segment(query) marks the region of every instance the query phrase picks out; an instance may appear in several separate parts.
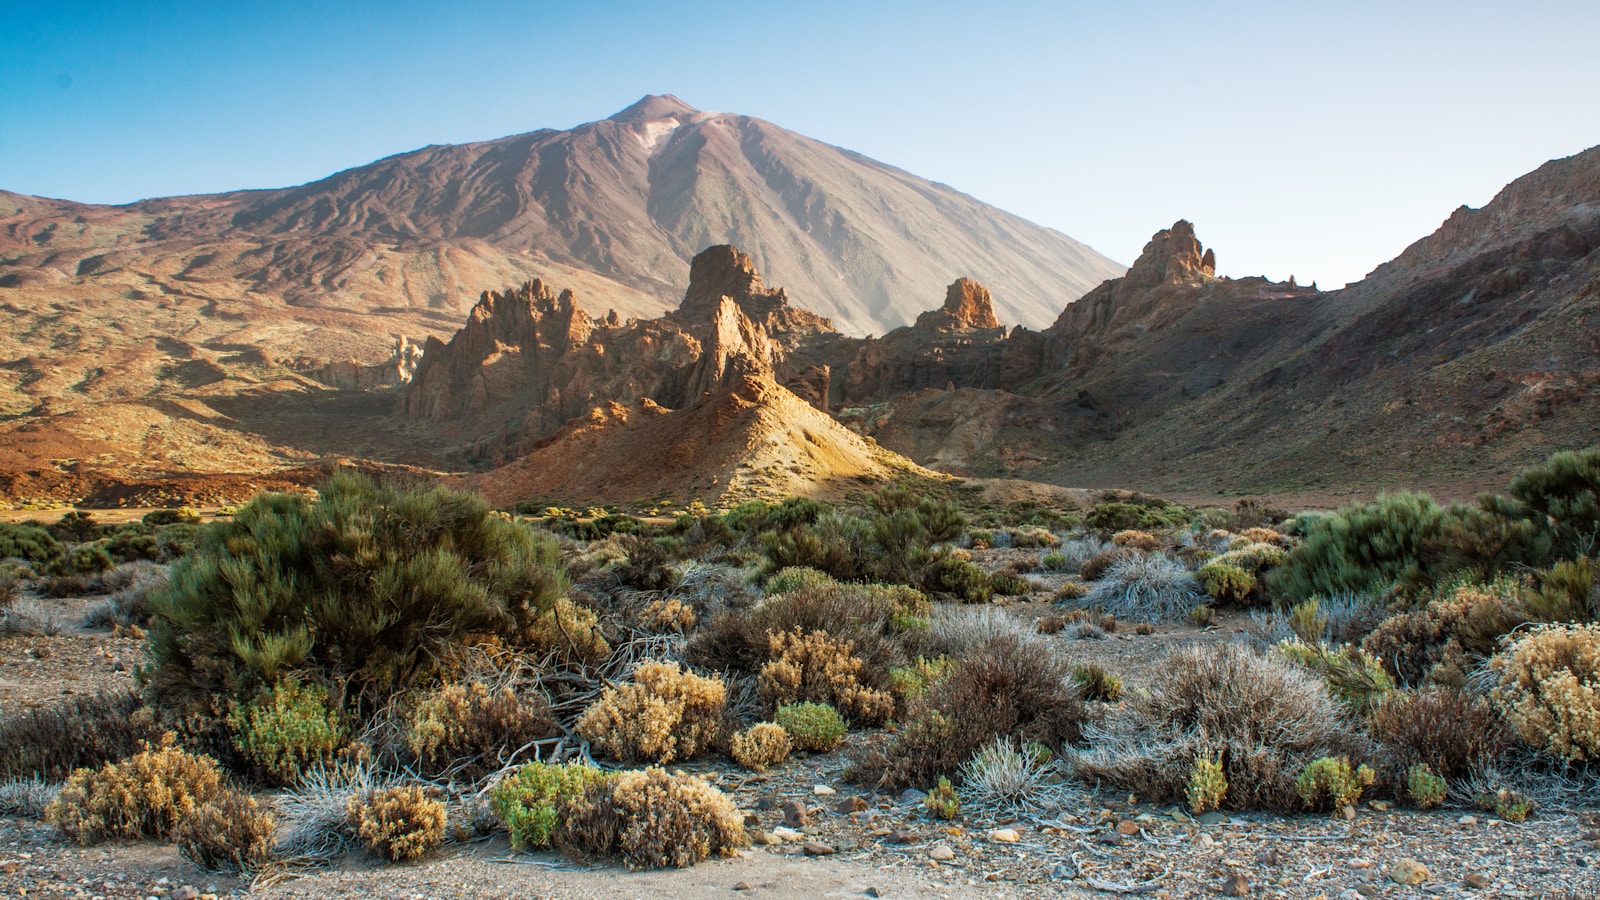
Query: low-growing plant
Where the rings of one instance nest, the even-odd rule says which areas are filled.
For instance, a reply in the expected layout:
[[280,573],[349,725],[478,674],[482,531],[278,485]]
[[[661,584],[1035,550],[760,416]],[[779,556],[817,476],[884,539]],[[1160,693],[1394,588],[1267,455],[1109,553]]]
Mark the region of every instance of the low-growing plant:
[[701,677],[672,662],[648,661],[635,668],[631,682],[606,688],[599,699],[577,719],[576,730],[605,755],[626,762],[646,761],[662,763],[692,759],[716,747],[723,735],[727,688],[720,678]]
[[953,664],[948,657],[938,656],[931,659],[919,656],[908,666],[891,668],[889,675],[890,690],[898,704],[905,704],[922,696],[931,685],[948,673]]
[[225,788],[216,798],[200,806],[177,823],[171,834],[180,854],[205,870],[247,873],[255,871],[273,859],[273,839],[276,821],[271,811],[262,807],[251,795]]
[[1222,764],[1218,758],[1197,754],[1190,769],[1186,784],[1185,795],[1191,812],[1196,815],[1221,808],[1228,786]]
[[86,845],[114,838],[169,837],[178,823],[204,805],[216,800],[222,791],[221,772],[212,758],[193,755],[177,747],[171,734],[162,737],[162,741],[120,762],[104,764],[100,769],[79,769],[68,779],[54,803],[46,811],[46,818],[71,840]]
[[131,692],[79,695],[18,712],[0,721],[0,777],[10,778],[36,776],[51,781],[61,781],[78,769],[123,760],[136,753],[146,744],[159,741],[161,734],[155,715],[140,696]]
[[1124,547],[1143,552],[1152,552],[1163,549],[1165,543],[1162,539],[1147,531],[1131,529],[1117,532],[1111,538],[1113,544],[1120,547]]
[[0,816],[24,818],[41,818],[56,797],[58,789],[38,776],[23,778],[11,777],[0,781]]
[[1347,758],[1324,757],[1311,762],[1296,779],[1296,787],[1302,800],[1308,809],[1323,811],[1338,810],[1358,802],[1364,789],[1375,781],[1376,773],[1365,764],[1353,767]]
[[1211,606],[1202,604],[1194,607],[1189,611],[1189,623],[1198,628],[1209,628],[1216,620],[1216,610]]
[[1463,780],[1500,759],[1509,749],[1512,737],[1506,725],[1486,701],[1457,688],[1436,688],[1415,692],[1395,693],[1374,705],[1368,719],[1373,735],[1381,744],[1394,772],[1401,772],[1420,763],[1449,781]]
[[1001,571],[993,573],[990,577],[990,584],[994,593],[1006,596],[1020,596],[1029,594],[1033,589],[1032,582],[1024,576],[1009,572]]
[[509,761],[506,756],[534,741],[554,736],[560,732],[549,712],[548,700],[537,694],[520,695],[508,686],[495,691],[476,681],[465,684],[445,684],[419,697],[410,713],[406,741],[422,772],[432,775],[453,772],[472,779],[487,774]]
[[303,684],[293,679],[285,679],[263,694],[235,706],[228,718],[235,748],[259,771],[278,785],[292,784],[309,767],[329,764],[348,741],[348,733],[339,713],[329,705],[327,689],[318,684]]
[[1054,572],[1065,571],[1067,566],[1067,557],[1062,553],[1057,551],[1053,551],[1044,554],[1039,561],[1039,568],[1048,572]]
[[1115,702],[1122,694],[1122,679],[1109,673],[1098,664],[1090,663],[1074,665],[1072,671],[1074,681],[1080,686],[1084,699],[1107,702]]
[[446,804],[430,796],[426,788],[415,785],[391,787],[352,797],[347,810],[352,825],[363,844],[373,852],[391,861],[415,860],[442,844],[447,820]]
[[847,730],[844,719],[832,706],[820,703],[805,702],[777,707],[774,722],[789,735],[795,748],[812,752],[826,752],[838,746]]
[[1492,792],[1486,792],[1477,796],[1475,802],[1479,809],[1492,812],[1503,820],[1516,823],[1525,822],[1537,808],[1537,804],[1530,798],[1510,789],[1502,788]]
[[1365,711],[1396,688],[1388,674],[1378,662],[1359,648],[1352,645],[1342,645],[1336,648],[1296,640],[1280,643],[1277,649],[1284,657],[1321,677],[1332,695],[1358,711]]
[[611,654],[611,647],[605,637],[595,612],[563,596],[555,599],[549,609],[533,618],[520,636],[534,652],[553,654],[558,660],[596,665],[602,662]]
[[639,771],[625,771],[586,786],[583,796],[569,806],[565,826],[556,834],[559,847],[581,857],[619,855],[629,868],[687,867],[715,855],[728,855],[747,843],[742,815],[724,794],[697,776],[669,774],[657,767]]
[[1088,594],[1089,590],[1083,583],[1075,581],[1066,581],[1057,589],[1051,599],[1056,602],[1065,602],[1080,599]]
[[582,797],[590,786],[606,779],[608,775],[598,768],[577,762],[557,764],[530,761],[495,784],[490,793],[490,806],[508,830],[512,846],[521,849],[537,849],[551,846],[563,824],[566,808]]
[[956,819],[960,812],[960,799],[952,783],[948,777],[941,775],[935,784],[927,793],[924,799],[924,804],[929,814],[939,819],[948,820]]
[[1135,554],[1112,563],[1085,599],[1119,618],[1137,621],[1181,621],[1202,598],[1192,575],[1179,563],[1158,554]]
[[919,575],[918,586],[926,592],[966,603],[987,603],[992,597],[994,589],[990,576],[979,567],[954,551],[937,554],[923,566]]
[[1212,560],[1196,571],[1196,577],[1204,587],[1208,596],[1220,604],[1233,605],[1243,605],[1256,589],[1257,580],[1254,574],[1238,566]]
[[1421,809],[1428,809],[1439,806],[1447,796],[1448,786],[1446,780],[1438,775],[1425,763],[1415,763],[1407,771],[1407,796]]
[[1592,625],[1543,626],[1521,635],[1488,663],[1497,680],[1491,696],[1495,704],[1528,746],[1573,763],[1600,757],[1600,624]]
[[762,700],[771,708],[799,702],[829,703],[852,721],[864,725],[880,725],[894,713],[894,700],[889,692],[868,687],[860,682],[865,664],[853,654],[854,642],[837,640],[820,630],[808,635],[793,631],[769,635],[771,660],[762,669],[758,678],[758,687]]
[[774,723],[762,722],[732,736],[730,743],[730,754],[738,764],[753,771],[761,772],[786,762],[792,748],[792,742],[788,733],[783,727]]

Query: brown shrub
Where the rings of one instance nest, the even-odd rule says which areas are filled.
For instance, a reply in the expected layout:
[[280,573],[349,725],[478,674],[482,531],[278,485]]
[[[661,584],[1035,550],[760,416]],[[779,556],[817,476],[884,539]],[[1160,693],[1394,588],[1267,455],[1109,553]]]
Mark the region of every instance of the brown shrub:
[[534,652],[554,654],[558,659],[594,665],[602,662],[610,655],[611,649],[604,636],[596,614],[591,610],[575,603],[567,597],[558,597],[550,608],[533,620],[522,636]]
[[1054,635],[1063,631],[1067,623],[1065,616],[1058,614],[1051,614],[1039,618],[1036,622],[1036,631],[1043,635]]
[[671,633],[688,634],[693,628],[696,621],[696,615],[693,607],[676,598],[653,600],[643,607],[639,614],[640,624],[647,630],[660,633]]
[[1100,553],[1083,563],[1079,573],[1081,578],[1085,581],[1094,581],[1102,577],[1116,562],[1129,558],[1133,555],[1133,551],[1120,547]]
[[1254,527],[1243,530],[1240,535],[1251,543],[1273,544],[1282,547],[1288,546],[1289,540],[1286,536],[1272,529],[1264,527]]
[[1151,552],[1161,549],[1165,546],[1165,542],[1157,536],[1148,532],[1140,530],[1125,530],[1114,533],[1111,541],[1117,546],[1147,552]]
[[582,798],[567,807],[564,826],[556,835],[557,844],[566,852],[580,857],[620,855],[628,868],[641,869],[670,866],[686,868],[715,854],[728,855],[747,843],[742,816],[726,796],[697,776],[671,775],[656,767],[640,771],[625,771],[588,786]]
[[1509,747],[1511,735],[1505,724],[1486,703],[1458,689],[1447,688],[1395,695],[1376,703],[1368,721],[1373,735],[1382,745],[1393,777],[1398,780],[1413,764],[1426,764],[1435,774],[1451,780],[1467,777],[1478,765],[1498,759]]
[[792,743],[788,732],[777,724],[764,722],[755,725],[745,731],[733,735],[730,742],[730,754],[736,762],[748,769],[759,772],[781,764],[787,759],[792,749]]
[[624,762],[668,762],[691,759],[716,747],[725,731],[726,684],[719,678],[705,678],[681,669],[676,663],[648,661],[637,666],[630,683],[607,688],[600,698],[578,718],[577,730],[603,754]]
[[1371,743],[1318,678],[1277,657],[1232,643],[1174,649],[1156,668],[1148,691],[1130,701],[1131,715],[1114,721],[1115,727],[1087,751],[1075,755],[1071,762],[1079,778],[1111,784],[1158,803],[1182,803],[1196,759],[1220,760],[1228,790],[1223,804],[1231,808],[1268,808],[1288,812],[1300,810],[1302,802],[1294,778],[1315,759],[1332,756],[1361,761],[1370,756]]
[[810,702],[831,704],[853,722],[865,725],[880,725],[893,714],[894,702],[888,691],[864,687],[859,681],[863,668],[863,662],[853,654],[854,642],[836,640],[825,632],[815,631],[807,635],[794,631],[769,635],[769,662],[764,665],[758,678],[758,689],[763,702],[771,709],[793,703]]
[[1074,681],[1071,665],[1044,644],[1023,642],[1012,636],[1000,636],[985,643],[934,684],[913,707],[884,757],[870,755],[857,761],[861,776],[891,789],[931,784],[938,776],[953,774],[978,750],[1004,735],[1026,742],[1038,742],[1054,750],[1081,738],[1083,724],[1089,714]]
[[1572,763],[1600,758],[1600,624],[1540,627],[1522,636],[1490,661],[1489,668],[1499,679],[1490,697],[1527,745]]
[[417,859],[443,842],[448,812],[444,803],[431,797],[425,788],[413,785],[392,787],[354,796],[347,802],[347,814],[349,822],[364,845],[377,854],[392,861]]
[[1069,581],[1064,583],[1056,590],[1052,599],[1058,602],[1077,599],[1087,595],[1089,589],[1080,582]]
[[126,758],[138,752],[146,743],[160,740],[161,733],[154,714],[141,697],[131,692],[75,696],[63,701],[17,713],[0,722],[0,778],[17,778],[35,775],[49,781],[62,780],[78,768],[91,767]]
[[924,595],[908,587],[825,583],[811,583],[769,598],[749,610],[724,609],[711,616],[689,639],[685,660],[700,669],[755,675],[770,658],[769,633],[824,631],[835,638],[853,641],[855,654],[865,663],[860,678],[868,687],[883,687],[889,667],[903,663],[907,657],[903,636],[894,629],[896,616],[925,618],[931,606]]
[[1462,686],[1473,656],[1492,655],[1501,637],[1526,620],[1526,612],[1514,583],[1500,582],[1493,585],[1468,584],[1454,587],[1422,608],[1386,618],[1362,642],[1363,649],[1380,660],[1389,674],[1401,684],[1420,685],[1427,683],[1456,687]]
[[464,684],[446,684],[424,695],[412,708],[406,741],[424,773],[430,776],[452,771],[472,780],[501,767],[507,755],[530,742],[561,733],[549,711],[548,701],[538,694],[518,695],[509,686],[493,692],[480,682]]
[[46,811],[46,818],[66,836],[80,844],[91,844],[110,838],[168,837],[178,822],[204,805],[217,799],[222,790],[221,772],[212,758],[195,756],[176,747],[173,736],[168,733],[159,743],[119,763],[107,763],[99,769],[79,769],[69,778],[55,802]]
[[225,789],[214,800],[203,805],[177,823],[172,836],[181,855],[207,870],[251,873],[271,860],[275,820],[270,811],[259,806],[254,798],[242,792]]

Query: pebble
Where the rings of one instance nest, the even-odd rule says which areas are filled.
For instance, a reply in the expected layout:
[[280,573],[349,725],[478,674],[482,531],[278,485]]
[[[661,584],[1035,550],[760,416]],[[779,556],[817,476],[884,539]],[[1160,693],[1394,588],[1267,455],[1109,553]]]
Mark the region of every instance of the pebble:
[[859,812],[864,812],[869,808],[867,803],[862,797],[849,797],[839,802],[836,807],[837,812],[843,814],[847,814]]
[[1457,821],[1457,824],[1465,826],[1470,826],[1477,825],[1479,820],[1474,816],[1469,814],[1461,816]]
[[1139,824],[1133,821],[1124,820],[1118,823],[1115,830],[1122,835],[1133,836],[1138,835],[1141,831]]
[[752,886],[748,882],[740,881],[733,885],[731,889],[736,892],[740,892],[752,890]]
[[833,846],[817,841],[807,841],[801,846],[806,856],[826,856],[833,855],[836,851]]
[[1353,889],[1347,889],[1338,894],[1338,900],[1364,900],[1364,895]]
[[1200,815],[1196,820],[1205,825],[1221,824],[1227,821],[1227,816],[1219,811],[1210,811]]
[[806,827],[809,823],[809,813],[805,805],[796,800],[789,800],[783,804],[782,809],[784,823],[787,827],[796,829]]
[[870,886],[863,892],[864,896],[871,898],[880,898],[882,895],[881,891],[876,887]]
[[929,858],[938,861],[949,861],[954,859],[956,855],[954,851],[948,844],[940,843],[931,848],[928,853]]
[[1389,869],[1387,874],[1390,881],[1396,884],[1411,886],[1418,885],[1428,880],[1430,876],[1429,870],[1421,863],[1413,858],[1403,857],[1396,861]]
[[1008,828],[1003,829],[996,829],[989,832],[988,839],[993,842],[1012,843],[1020,842],[1020,835],[1016,830]]
[[1373,861],[1368,859],[1358,857],[1350,859],[1348,863],[1350,868],[1357,869],[1371,869],[1374,865]]
[[903,830],[898,830],[891,833],[888,838],[890,843],[900,845],[906,845],[918,843],[922,840],[921,836],[915,833]]
[[1212,848],[1215,844],[1215,840],[1208,834],[1204,832],[1200,832],[1195,835],[1193,842],[1197,845],[1203,848]]
[[1250,895],[1251,886],[1247,877],[1240,873],[1235,873],[1222,880],[1217,889],[1221,893],[1226,896],[1241,897]]
[[919,804],[925,801],[927,795],[925,792],[912,788],[908,788],[899,795],[898,802],[902,804]]
[[833,787],[826,785],[819,784],[813,786],[813,794],[819,796],[827,796],[836,794],[838,792]]
[[1489,887],[1492,883],[1491,879],[1481,873],[1475,872],[1470,872],[1464,876],[1463,882],[1465,886],[1472,888],[1484,888]]
[[191,885],[183,885],[174,890],[171,896],[173,900],[198,900],[200,893],[198,889]]
[[772,830],[771,834],[775,837],[783,841],[795,841],[802,840],[804,836],[800,831],[784,826],[778,826]]

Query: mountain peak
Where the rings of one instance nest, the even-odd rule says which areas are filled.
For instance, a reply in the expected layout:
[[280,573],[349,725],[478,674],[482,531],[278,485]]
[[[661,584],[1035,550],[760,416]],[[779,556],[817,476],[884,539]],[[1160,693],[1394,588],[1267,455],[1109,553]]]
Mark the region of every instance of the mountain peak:
[[1204,281],[1215,277],[1215,255],[1212,250],[1204,248],[1196,237],[1193,224],[1180,218],[1171,228],[1157,232],[1147,244],[1124,278],[1129,284],[1141,287],[1151,287],[1164,282],[1180,283]]
[[670,93],[661,95],[646,95],[638,101],[610,117],[608,121],[619,122],[630,122],[687,116],[692,116],[701,112]]

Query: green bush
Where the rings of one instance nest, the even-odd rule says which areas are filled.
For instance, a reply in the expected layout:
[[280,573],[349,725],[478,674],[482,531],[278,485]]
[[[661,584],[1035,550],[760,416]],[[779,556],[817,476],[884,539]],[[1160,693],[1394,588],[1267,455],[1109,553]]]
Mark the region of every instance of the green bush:
[[1196,815],[1220,808],[1228,787],[1223,767],[1220,761],[1214,757],[1196,756],[1187,778],[1186,796],[1191,812]]
[[1175,527],[1185,523],[1187,516],[1182,508],[1155,501],[1158,505],[1121,501],[1097,503],[1084,521],[1085,528],[1106,533],[1134,530],[1160,530]]
[[107,543],[98,543],[84,544],[72,548],[55,568],[61,574],[72,574],[91,575],[103,573],[114,567],[115,562],[107,551]]
[[785,594],[806,587],[820,587],[838,584],[825,573],[815,569],[804,567],[787,567],[770,576],[763,586],[768,595]]
[[1204,586],[1208,595],[1218,603],[1229,605],[1242,605],[1254,590],[1257,584],[1257,578],[1253,574],[1237,566],[1213,561],[1201,567],[1196,573],[1196,577]]
[[1010,572],[1000,571],[990,576],[991,587],[995,593],[1005,596],[1021,596],[1026,595],[1032,591],[1032,584],[1029,579],[1024,576]]
[[92,516],[80,510],[74,510],[65,514],[53,525],[49,527],[50,532],[62,541],[72,543],[85,543],[95,541],[101,537],[102,527],[94,521]]
[[1375,772],[1364,764],[1354,769],[1347,758],[1322,757],[1307,765],[1295,781],[1297,790],[1308,809],[1327,811],[1340,809],[1358,802],[1364,789],[1375,781]]
[[277,784],[292,785],[308,768],[327,765],[347,743],[347,734],[338,711],[330,708],[327,689],[317,684],[302,684],[291,677],[274,684],[270,691],[234,707],[228,718],[235,748],[266,776]]
[[1576,451],[1563,451],[1553,454],[1542,464],[1523,471],[1510,484],[1510,494],[1529,511],[1534,522],[1549,533],[1561,553],[1578,557],[1595,555],[1600,549],[1600,447],[1591,447]]
[[954,819],[959,815],[960,807],[959,797],[948,777],[941,775],[935,785],[929,790],[924,799],[924,804],[929,813],[938,819],[949,820]]
[[452,645],[482,641],[519,645],[524,631],[565,591],[554,540],[494,513],[480,497],[437,487],[405,489],[342,471],[321,485],[316,499],[284,494],[260,494],[228,521],[209,524],[201,531],[195,553],[174,565],[168,585],[151,594],[152,622],[148,648],[152,687],[166,700],[207,701],[214,697],[245,698],[296,669],[316,674],[321,681],[346,685],[346,704],[367,707],[433,678],[440,655]]
[[921,570],[918,586],[924,591],[931,594],[940,595],[965,603],[986,603],[992,598],[993,590],[991,579],[981,568],[956,553],[940,553],[933,557]]
[[43,526],[33,523],[0,523],[0,559],[21,559],[41,567],[49,566],[65,556],[66,550],[58,540]]
[[816,752],[825,752],[838,746],[846,731],[846,725],[842,717],[831,705],[816,703],[799,703],[779,706],[773,720],[790,735],[793,745],[798,749]]
[[1296,640],[1282,642],[1277,648],[1285,658],[1321,676],[1330,694],[1358,711],[1365,711],[1394,691],[1395,685],[1379,661],[1353,645],[1343,645],[1333,649],[1321,644]]
[[1416,763],[1409,768],[1407,774],[1407,793],[1420,809],[1428,809],[1441,805],[1447,794],[1447,783],[1445,779],[1435,774],[1426,763]]
[[583,796],[588,787],[609,777],[601,769],[581,763],[549,764],[541,762],[529,762],[496,784],[490,794],[491,807],[507,828],[513,848],[537,849],[551,846],[560,827],[566,806]]

